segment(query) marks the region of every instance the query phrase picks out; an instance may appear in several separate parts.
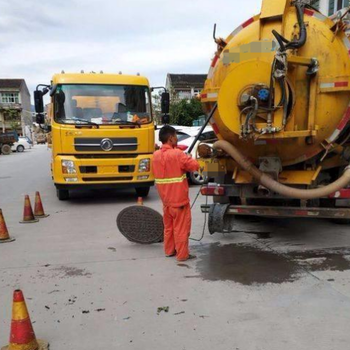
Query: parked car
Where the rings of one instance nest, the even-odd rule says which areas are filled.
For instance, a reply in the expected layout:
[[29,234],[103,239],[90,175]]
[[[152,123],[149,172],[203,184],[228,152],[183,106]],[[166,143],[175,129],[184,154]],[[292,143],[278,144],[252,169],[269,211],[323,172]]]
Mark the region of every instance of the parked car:
[[32,147],[31,142],[27,137],[19,137],[17,142],[15,142],[11,148],[12,151],[21,152],[22,152],[26,149],[30,149]]
[[[202,127],[173,126],[177,131],[178,140],[178,144],[184,152],[187,152],[187,149],[189,149],[199,132]],[[196,144],[191,153],[193,158],[198,159],[197,154],[197,149],[200,142],[214,142],[217,138],[211,126],[207,126],[204,130],[202,134]],[[189,178],[193,184],[201,185],[207,183],[207,177],[203,175],[201,171],[197,172],[189,173]],[[159,140],[159,131],[161,127],[156,130],[155,138],[156,144],[159,148],[161,146],[161,142]],[[201,168],[205,165],[201,164]],[[202,161],[200,159],[200,164]]]

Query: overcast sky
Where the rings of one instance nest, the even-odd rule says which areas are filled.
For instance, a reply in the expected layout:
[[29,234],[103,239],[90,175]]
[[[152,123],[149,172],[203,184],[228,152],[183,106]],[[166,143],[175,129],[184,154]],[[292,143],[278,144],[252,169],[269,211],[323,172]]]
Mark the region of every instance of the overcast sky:
[[166,73],[207,73],[210,61],[216,48],[212,38],[213,23],[217,23],[218,36],[226,36],[239,25],[260,11],[261,0],[162,0],[69,0],[49,1],[27,0],[0,0],[0,78],[25,78],[31,93],[38,83],[49,83],[52,75],[61,71],[70,72],[90,71],[133,74],[139,72],[149,78],[152,86],[165,85]]

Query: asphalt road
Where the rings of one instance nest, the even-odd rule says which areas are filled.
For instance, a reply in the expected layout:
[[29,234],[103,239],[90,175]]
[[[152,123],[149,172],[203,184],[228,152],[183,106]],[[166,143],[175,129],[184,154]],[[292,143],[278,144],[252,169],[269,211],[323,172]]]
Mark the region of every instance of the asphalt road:
[[[20,287],[24,292],[37,337],[49,340],[52,350],[160,349],[199,350],[257,350],[348,349],[350,340],[350,229],[327,221],[238,219],[232,233],[211,236],[206,232],[204,241],[191,243],[192,252],[199,257],[195,260],[178,265],[173,258],[164,258],[161,244],[145,246],[128,242],[117,230],[116,215],[124,208],[135,203],[134,191],[75,193],[71,201],[58,202],[49,171],[50,151],[44,146],[37,146],[32,150],[9,156],[0,156],[0,201],[11,236],[17,239],[14,243],[0,244],[0,347],[7,344],[9,335],[13,290]],[[33,203],[35,190],[40,190],[46,212],[51,215],[36,224],[21,225],[24,194],[30,194]],[[201,237],[204,219],[197,204],[193,212],[193,237]],[[161,207],[156,191],[152,190],[144,204],[160,211]],[[191,197],[195,197],[198,187],[191,187]],[[168,312],[157,310],[169,306]]]

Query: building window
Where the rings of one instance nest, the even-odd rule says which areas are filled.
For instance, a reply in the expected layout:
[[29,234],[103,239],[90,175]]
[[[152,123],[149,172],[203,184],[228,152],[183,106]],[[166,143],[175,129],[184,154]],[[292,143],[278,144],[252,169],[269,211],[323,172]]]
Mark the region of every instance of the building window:
[[311,0],[310,3],[310,5],[319,10],[320,8],[320,0]]
[[19,104],[19,94],[17,93],[1,93],[1,103],[14,104]]
[[178,91],[178,98],[181,99],[191,99],[192,95],[191,97],[191,92],[189,91]]
[[349,0],[330,0],[329,3],[329,8],[328,15],[331,16],[335,14],[338,11],[344,8],[349,6]]

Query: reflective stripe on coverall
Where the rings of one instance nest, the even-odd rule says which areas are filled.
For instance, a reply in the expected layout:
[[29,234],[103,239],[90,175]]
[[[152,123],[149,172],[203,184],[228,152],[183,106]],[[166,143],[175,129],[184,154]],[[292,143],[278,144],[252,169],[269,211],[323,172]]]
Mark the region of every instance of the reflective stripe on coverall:
[[191,158],[180,150],[165,144],[159,151],[154,152],[153,163],[153,170],[158,191],[163,203],[164,239],[164,249],[166,255],[171,255],[176,252],[178,260],[186,260],[189,255],[188,243],[191,227],[191,214],[189,198],[189,191],[186,173],[189,172],[198,171],[199,165],[197,161]]

